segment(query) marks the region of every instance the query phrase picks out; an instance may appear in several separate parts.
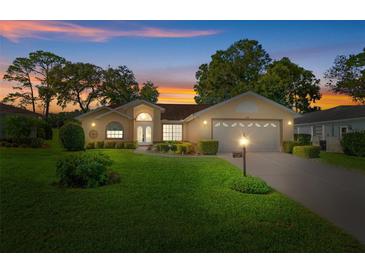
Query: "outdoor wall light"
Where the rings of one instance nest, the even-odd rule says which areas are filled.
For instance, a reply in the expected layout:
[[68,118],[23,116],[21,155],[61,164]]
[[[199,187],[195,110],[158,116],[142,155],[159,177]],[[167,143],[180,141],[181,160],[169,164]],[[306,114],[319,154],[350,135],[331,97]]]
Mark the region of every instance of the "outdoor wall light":
[[246,147],[249,145],[250,141],[247,137],[243,134],[239,141],[239,143],[242,148],[243,167],[243,176],[246,176]]
[[292,121],[288,121],[288,125],[292,125]]
[[203,122],[204,125],[207,125],[207,121],[205,119]]
[[91,125],[93,127],[95,127],[96,123],[95,125],[95,122],[92,122]]

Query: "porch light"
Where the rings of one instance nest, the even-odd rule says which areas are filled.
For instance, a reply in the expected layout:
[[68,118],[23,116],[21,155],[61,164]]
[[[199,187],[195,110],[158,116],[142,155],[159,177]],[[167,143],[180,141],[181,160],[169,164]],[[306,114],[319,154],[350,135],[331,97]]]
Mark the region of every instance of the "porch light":
[[95,125],[95,122],[92,122],[91,125],[93,127],[95,127],[96,123]]
[[247,137],[243,134],[239,141],[239,143],[242,148],[242,152],[243,166],[243,176],[246,176],[246,147],[249,145],[250,141]]
[[204,125],[207,125],[207,121],[205,119],[203,122]]
[[292,121],[288,121],[288,125],[292,125]]

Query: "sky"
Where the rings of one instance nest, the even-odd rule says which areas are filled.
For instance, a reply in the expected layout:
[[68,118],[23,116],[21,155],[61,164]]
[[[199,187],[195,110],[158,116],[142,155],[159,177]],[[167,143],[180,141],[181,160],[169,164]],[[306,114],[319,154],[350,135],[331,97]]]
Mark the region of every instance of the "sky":
[[[233,43],[241,39],[251,39],[258,40],[273,59],[288,57],[297,64],[313,72],[321,81],[322,99],[315,104],[323,109],[346,104],[354,104],[349,97],[332,93],[327,90],[323,76],[326,70],[331,67],[336,56],[359,53],[365,46],[365,21],[0,21],[0,100],[11,90],[12,84],[2,79],[7,67],[17,57],[26,57],[29,52],[39,50],[50,51],[73,62],[88,62],[103,67],[125,65],[132,70],[140,84],[151,79],[159,88],[160,94],[159,103],[194,103],[194,95],[195,73],[201,64],[209,62],[211,57],[217,50],[226,49]],[[61,110],[53,103],[52,111],[56,112]]]

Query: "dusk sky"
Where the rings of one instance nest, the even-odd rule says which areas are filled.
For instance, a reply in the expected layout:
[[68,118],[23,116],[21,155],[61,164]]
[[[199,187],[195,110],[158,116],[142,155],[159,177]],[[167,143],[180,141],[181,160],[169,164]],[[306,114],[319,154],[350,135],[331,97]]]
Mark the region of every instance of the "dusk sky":
[[[159,88],[160,94],[159,103],[193,103],[195,74],[200,64],[208,62],[217,49],[225,49],[238,40],[247,38],[258,40],[274,60],[287,56],[294,62],[314,72],[324,86],[323,74],[332,64],[337,55],[359,53],[365,46],[365,21],[0,21],[0,74],[1,80],[8,65],[17,57],[25,57],[29,52],[39,50],[51,51],[73,62],[90,62],[102,67],[125,65],[134,71],[139,84],[151,79]],[[324,109],[343,104],[352,104],[351,98],[326,92],[323,87],[323,99],[317,103]],[[11,90],[11,83],[0,80],[0,100]],[[53,106],[53,112],[60,109]]]

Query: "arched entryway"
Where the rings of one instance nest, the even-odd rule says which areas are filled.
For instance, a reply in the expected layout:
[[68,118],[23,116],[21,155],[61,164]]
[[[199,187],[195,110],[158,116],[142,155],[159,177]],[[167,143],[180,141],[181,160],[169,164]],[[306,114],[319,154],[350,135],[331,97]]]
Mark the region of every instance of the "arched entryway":
[[138,114],[136,118],[136,127],[137,141],[139,145],[147,145],[152,144],[153,140],[153,132],[152,134],[153,125],[152,116],[148,113],[143,112],[143,113]]

